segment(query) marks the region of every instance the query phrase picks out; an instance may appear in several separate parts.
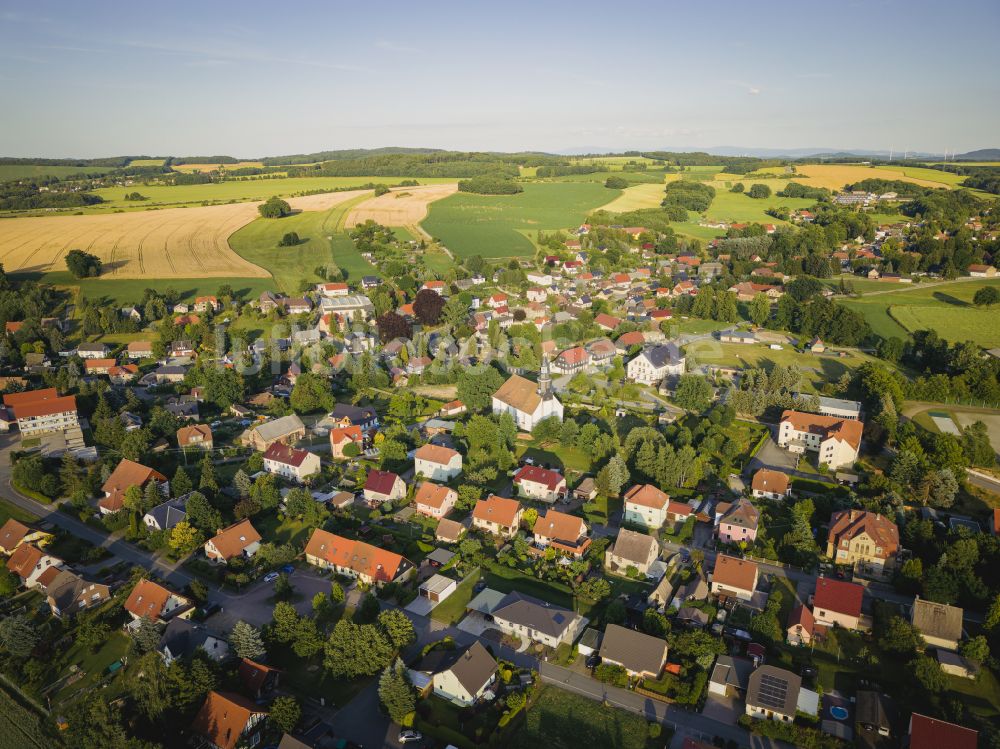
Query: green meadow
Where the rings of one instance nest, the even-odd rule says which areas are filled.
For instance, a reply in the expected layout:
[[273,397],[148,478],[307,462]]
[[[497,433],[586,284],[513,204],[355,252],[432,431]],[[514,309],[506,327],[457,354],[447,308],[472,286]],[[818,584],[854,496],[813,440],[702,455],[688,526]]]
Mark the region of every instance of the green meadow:
[[79,294],[88,299],[108,299],[111,304],[122,305],[141,302],[145,289],[153,289],[162,293],[170,289],[177,291],[181,300],[190,303],[198,296],[214,295],[222,285],[229,285],[245,299],[253,299],[266,290],[275,290],[275,281],[265,278],[229,277],[208,278],[136,279],[74,279],[67,270],[39,275],[34,273],[30,277]]
[[489,258],[527,256],[534,254],[534,245],[523,232],[549,231],[577,227],[592,210],[614,200],[622,191],[605,189],[601,184],[589,182],[546,183],[525,183],[523,193],[507,196],[491,196],[466,193],[458,193],[431,204],[429,214],[423,223],[424,229],[439,239],[459,258],[478,254]]
[[48,166],[24,164],[0,164],[0,182],[10,181],[43,176],[51,176],[63,178],[84,174],[102,174],[111,170],[110,167]]
[[[375,268],[361,257],[350,238],[344,230],[344,221],[351,208],[371,196],[367,194],[340,204],[327,211],[303,211],[281,219],[257,219],[234,233],[229,239],[230,246],[242,257],[268,270],[274,278],[278,289],[291,294],[298,292],[303,282],[315,283],[323,280],[314,273],[315,268],[333,263],[343,270],[352,281],[363,275],[375,273]],[[301,243],[291,247],[279,247],[278,243],[285,234],[291,232],[298,233]]]

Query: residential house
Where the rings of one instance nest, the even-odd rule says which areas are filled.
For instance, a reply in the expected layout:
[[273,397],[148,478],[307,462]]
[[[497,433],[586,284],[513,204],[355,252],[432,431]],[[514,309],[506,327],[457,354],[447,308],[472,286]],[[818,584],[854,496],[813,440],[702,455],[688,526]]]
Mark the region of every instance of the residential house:
[[618,533],[615,543],[605,553],[605,567],[611,572],[623,575],[627,573],[630,568],[634,568],[638,574],[647,575],[652,564],[658,559],[660,548],[656,537],[623,528]]
[[90,376],[107,375],[110,369],[117,365],[117,360],[113,358],[104,358],[100,359],[88,359],[84,361],[84,374]]
[[267,712],[261,709],[255,702],[235,693],[210,691],[191,726],[192,731],[205,739],[208,745],[214,749],[234,749],[238,746],[255,746],[260,743]]
[[91,582],[68,570],[62,569],[45,585],[46,599],[53,615],[59,618],[71,616],[104,603],[110,599],[110,590],[108,586],[100,583]]
[[801,604],[796,604],[790,612],[786,628],[786,640],[789,644],[799,646],[806,646],[811,644],[815,630],[815,618],[808,606]]
[[744,498],[740,498],[729,506],[718,518],[717,533],[721,542],[729,544],[736,544],[740,543],[753,544],[756,538],[760,516],[760,512],[751,502]]
[[543,359],[538,385],[518,375],[513,375],[492,395],[492,412],[497,415],[505,413],[511,414],[520,430],[530,431],[541,421],[546,418],[555,417],[561,421],[563,417],[563,407],[552,391],[548,360]]
[[836,564],[850,566],[857,572],[878,577],[889,575],[895,568],[900,547],[898,529],[895,523],[878,514],[856,509],[835,511],[831,516],[828,532],[826,554]]
[[855,583],[821,576],[817,578],[815,592],[813,598],[813,615],[816,624],[831,627],[835,625],[850,630],[859,630],[864,587]]
[[331,298],[348,296],[350,292],[348,284],[343,282],[328,282],[330,283],[317,284],[316,289],[322,296]]
[[240,439],[241,444],[248,445],[261,452],[265,451],[274,443],[292,444],[305,437],[305,426],[297,414],[291,414],[252,427],[244,432]]
[[992,278],[997,276],[997,267],[980,264],[972,264],[968,266],[968,273],[970,277],[985,278]]
[[662,671],[668,654],[668,646],[665,640],[616,624],[608,624],[599,651],[603,663],[623,667],[632,678],[640,678],[657,679]]
[[577,558],[581,557],[590,546],[591,540],[587,535],[588,529],[582,518],[549,508],[544,516],[538,517],[533,528],[535,544],[542,549],[550,547]]
[[273,444],[264,452],[263,459],[264,470],[269,473],[299,483],[304,483],[307,479],[320,473],[321,469],[321,464],[319,456],[306,450],[294,448],[279,442]]
[[143,492],[149,483],[154,483],[160,493],[165,496],[169,496],[169,482],[166,476],[151,468],[127,459],[122,459],[102,487],[105,496],[98,501],[99,510],[103,514],[112,514],[122,510],[126,493],[131,487],[138,486]]
[[669,376],[678,376],[684,373],[686,364],[686,358],[675,343],[671,342],[666,344],[653,346],[644,350],[629,362],[626,369],[628,379],[641,384],[654,385],[659,383]]
[[416,450],[414,457],[414,467],[415,475],[424,477],[433,481],[447,482],[461,474],[463,461],[461,454],[455,450],[430,443],[426,443]]
[[330,569],[337,573],[355,578],[367,585],[380,585],[391,582],[402,582],[412,575],[414,568],[412,563],[400,555],[358,540],[347,539],[321,529],[315,529],[312,534],[305,548],[306,559],[309,564],[324,569]]
[[801,677],[789,671],[769,665],[761,665],[750,674],[745,702],[746,714],[754,718],[775,720],[789,723],[794,721],[798,707],[799,694],[801,689]]
[[241,658],[237,666],[237,674],[241,683],[246,691],[255,699],[260,700],[264,695],[272,693],[279,685],[281,670],[267,665],[256,662],[248,658]]
[[963,617],[963,608],[937,603],[922,599],[918,595],[915,599],[911,608],[911,624],[918,629],[925,642],[930,646],[957,652],[959,643],[962,637]]
[[914,712],[910,716],[908,749],[977,749],[978,743],[978,731]]
[[180,522],[187,520],[186,503],[189,493],[181,497],[170,499],[155,506],[145,513],[143,520],[144,524],[151,530],[156,531],[170,530]]
[[414,670],[430,677],[430,684],[434,694],[462,707],[469,707],[482,700],[488,691],[494,687],[499,666],[497,662],[477,639],[471,646],[460,649],[437,648],[426,654]]
[[720,655],[716,660],[709,682],[708,689],[709,693],[723,697],[740,698],[744,697],[748,689],[750,676],[755,668],[751,660],[744,658],[737,658],[727,655]]
[[261,540],[261,536],[248,519],[245,518],[220,531],[204,544],[204,551],[209,560],[221,563],[227,563],[232,559],[239,556],[249,558],[253,556],[259,548]]
[[3,394],[3,403],[12,410],[22,436],[33,436],[38,434],[63,431],[80,427],[75,396],[59,396],[55,388],[42,389]]
[[203,313],[209,311],[216,312],[220,310],[222,306],[217,297],[209,295],[210,296],[201,296],[197,297],[193,306],[193,311]]
[[206,424],[196,424],[189,426],[181,427],[176,434],[178,445],[181,449],[196,448],[211,451],[213,448],[213,434],[210,426]]
[[758,584],[759,572],[757,564],[751,561],[721,554],[716,557],[715,565],[711,581],[711,591],[714,595],[733,597],[745,601],[751,600]]
[[857,460],[863,429],[862,421],[836,418],[790,410],[786,410],[782,415],[778,433],[778,445],[798,455],[807,451],[818,452],[818,463],[834,469],[849,465]]
[[158,644],[158,649],[167,667],[176,660],[191,658],[198,651],[204,652],[208,657],[217,662],[225,661],[230,655],[229,646],[224,636],[186,618],[172,617],[165,627]]
[[766,468],[756,470],[752,479],[751,487],[753,496],[757,498],[763,497],[768,499],[781,500],[792,494],[789,488],[790,480],[789,474]]
[[63,563],[61,559],[47,554],[33,544],[24,543],[14,549],[6,563],[6,567],[10,572],[18,577],[22,585],[28,588],[36,587],[40,576],[50,569],[60,569]]
[[473,527],[504,538],[511,538],[516,534],[521,522],[523,510],[520,504],[517,500],[491,495],[487,498],[478,500],[473,511]]
[[669,496],[654,486],[649,484],[633,486],[624,496],[624,522],[649,528],[661,528],[667,520],[668,510],[671,504]]
[[443,518],[453,509],[458,498],[457,492],[453,489],[426,480],[419,487],[414,497],[414,504],[417,512],[433,518]]
[[559,472],[531,465],[524,465],[513,475],[513,485],[518,489],[520,496],[549,503],[553,503],[567,492],[566,480]]
[[47,543],[53,537],[50,533],[30,527],[13,518],[9,518],[0,528],[0,553],[11,555],[21,544],[33,544],[41,546]]
[[462,523],[444,518],[439,522],[435,532],[435,540],[439,542],[450,544],[458,543],[466,531],[465,527]]
[[572,643],[587,624],[587,619],[574,612],[534,598],[518,592],[510,592],[503,597],[491,612],[494,624],[506,634],[554,648],[564,643]]
[[125,385],[134,381],[138,375],[139,370],[137,365],[133,364],[125,364],[111,367],[107,372],[110,382],[117,385]]
[[364,448],[365,437],[361,427],[355,426],[349,426],[332,429],[329,434],[331,450],[331,454],[334,459],[343,459],[354,456],[347,456],[344,451],[348,445],[353,445],[357,447],[357,451],[354,455],[360,455]]
[[108,350],[107,344],[101,343],[81,343],[77,348],[76,352],[79,357],[83,359],[98,359],[106,357]]
[[371,506],[376,506],[386,502],[398,501],[406,495],[406,484],[398,475],[392,472],[372,469],[368,474],[363,492],[366,502]]
[[173,358],[191,358],[195,356],[195,349],[193,343],[187,340],[182,339],[172,342],[168,350],[168,357]]
[[377,413],[373,408],[337,402],[325,420],[333,422],[334,428],[354,426],[366,431],[377,428],[379,424]]
[[141,579],[134,587],[124,605],[124,609],[132,618],[128,626],[133,627],[144,619],[157,623],[165,624],[169,619],[176,617],[190,618],[196,609],[190,599],[180,595],[149,579]]
[[894,723],[895,711],[891,699],[886,695],[878,691],[870,690],[858,690],[855,696],[855,713],[856,735],[859,739],[860,746],[873,748],[880,745],[882,739],[890,737]]
[[590,355],[587,349],[581,346],[577,346],[562,351],[557,355],[553,363],[553,369],[560,374],[573,374],[578,372],[587,370],[591,363]]
[[720,331],[720,342],[725,343],[748,344],[754,344],[758,342],[757,336],[752,332],[732,330]]

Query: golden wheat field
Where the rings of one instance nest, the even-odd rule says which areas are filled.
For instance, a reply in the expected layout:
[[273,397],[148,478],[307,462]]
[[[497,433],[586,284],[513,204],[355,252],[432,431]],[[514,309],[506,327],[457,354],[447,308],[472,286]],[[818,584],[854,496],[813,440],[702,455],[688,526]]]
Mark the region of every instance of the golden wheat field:
[[217,171],[221,168],[230,171],[242,168],[259,167],[263,167],[262,162],[258,161],[243,161],[229,164],[210,163],[188,164],[172,164],[171,167],[174,171],[186,173],[201,172],[205,173],[213,171]]
[[412,187],[396,188],[388,193],[365,201],[352,208],[347,217],[345,227],[350,228],[369,220],[391,227],[417,227],[427,217],[430,203],[454,194],[457,190],[457,184],[449,183]]
[[[874,168],[862,165],[820,164],[797,166],[797,175],[787,175],[790,180],[816,187],[823,187],[833,190],[839,190],[845,185],[869,179],[897,180],[916,184],[927,187],[945,188],[949,186],[946,182],[949,175],[942,173],[942,179],[938,181],[913,177],[891,167]],[[803,176],[809,179],[803,180]]]
[[[72,249],[79,249],[99,256],[104,264],[102,277],[112,278],[235,277],[269,277],[267,271],[237,255],[227,241],[232,233],[259,217],[257,202],[216,206],[179,208],[99,215],[36,217],[0,219],[0,261],[7,272],[44,272],[65,270],[64,256]],[[292,198],[287,201],[295,210],[312,211],[325,210],[371,191],[345,191]]]

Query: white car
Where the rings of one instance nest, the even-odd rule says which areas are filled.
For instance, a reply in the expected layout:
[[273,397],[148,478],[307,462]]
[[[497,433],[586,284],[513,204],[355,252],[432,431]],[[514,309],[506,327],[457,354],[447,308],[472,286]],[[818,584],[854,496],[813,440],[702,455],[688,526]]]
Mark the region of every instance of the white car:
[[403,730],[398,736],[398,742],[401,744],[411,743],[421,741],[423,737],[420,732],[413,730]]
[[266,583],[270,583],[276,580],[280,575],[276,572],[270,572],[264,576],[263,581]]

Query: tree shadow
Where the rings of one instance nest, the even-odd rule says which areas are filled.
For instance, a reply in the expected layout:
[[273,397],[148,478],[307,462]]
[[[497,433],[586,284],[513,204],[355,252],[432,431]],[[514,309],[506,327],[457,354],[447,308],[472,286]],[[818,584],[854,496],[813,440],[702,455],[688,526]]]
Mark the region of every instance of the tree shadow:
[[932,295],[935,300],[954,306],[967,307],[971,305],[967,302],[944,292],[936,291]]

